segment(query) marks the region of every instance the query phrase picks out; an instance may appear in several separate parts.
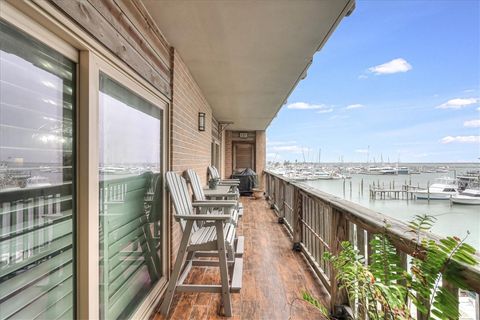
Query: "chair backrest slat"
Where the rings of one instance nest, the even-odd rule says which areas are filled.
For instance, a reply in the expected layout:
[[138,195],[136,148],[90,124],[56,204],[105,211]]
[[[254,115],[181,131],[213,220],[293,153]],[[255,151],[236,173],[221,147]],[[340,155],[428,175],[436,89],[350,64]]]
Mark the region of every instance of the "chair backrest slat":
[[205,194],[204,194],[199,176],[198,175],[193,169],[190,169],[186,170],[186,175],[189,181],[192,188],[194,199],[197,201],[201,201],[206,200]]
[[220,179],[220,176],[218,171],[216,167],[212,165],[211,164],[208,168],[208,172],[210,177],[213,179]]
[[[166,180],[170,195],[173,202],[176,214],[183,215],[189,215],[194,214],[192,203],[188,189],[185,179],[180,176],[174,172],[166,172]],[[186,222],[182,220],[181,221],[182,232],[185,228]],[[198,228],[194,225],[194,231]]]

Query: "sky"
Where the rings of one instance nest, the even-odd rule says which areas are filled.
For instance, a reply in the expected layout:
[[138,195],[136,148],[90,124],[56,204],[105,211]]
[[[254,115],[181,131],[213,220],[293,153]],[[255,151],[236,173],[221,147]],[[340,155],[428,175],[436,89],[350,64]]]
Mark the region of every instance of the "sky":
[[333,162],[340,161],[349,162],[384,161],[399,162],[479,162],[480,154],[480,0],[431,0],[427,1],[413,0],[357,0],[355,9],[351,16],[345,17],[322,49],[315,55],[307,77],[299,83],[267,130],[267,159],[277,161],[287,160]]

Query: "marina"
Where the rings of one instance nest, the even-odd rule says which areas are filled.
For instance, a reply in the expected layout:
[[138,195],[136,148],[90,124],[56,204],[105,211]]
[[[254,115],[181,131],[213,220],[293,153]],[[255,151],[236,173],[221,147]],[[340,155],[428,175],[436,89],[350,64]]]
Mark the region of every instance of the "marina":
[[[373,174],[367,170],[368,166],[359,164],[347,164],[341,165],[333,163],[322,165],[326,171],[334,169],[351,175],[350,179],[303,181],[313,190],[319,190],[361,205],[365,207],[408,223],[417,214],[426,214],[434,216],[437,220],[432,230],[436,234],[443,236],[454,235],[460,237],[465,237],[469,231],[467,242],[476,248],[480,249],[480,207],[476,205],[470,205],[460,204],[449,197],[442,200],[436,200],[432,194],[428,200],[428,192],[434,185],[437,179],[452,181],[455,177],[458,184],[459,190],[471,190],[465,189],[467,185],[475,186],[478,182],[478,164],[402,164],[401,167],[408,166],[410,172],[416,172],[407,174],[382,174],[376,170],[377,174]],[[426,190],[425,197],[416,197],[416,194],[421,194]],[[461,193],[451,196],[457,198]]]

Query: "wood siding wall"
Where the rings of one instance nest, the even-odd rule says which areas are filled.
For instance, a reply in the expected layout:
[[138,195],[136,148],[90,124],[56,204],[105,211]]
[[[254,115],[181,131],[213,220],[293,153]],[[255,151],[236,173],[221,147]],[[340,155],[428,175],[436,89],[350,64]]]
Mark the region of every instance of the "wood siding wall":
[[113,0],[50,0],[56,7],[85,30],[94,38],[113,53],[168,98],[172,97],[171,86],[171,58],[169,45],[156,28],[154,23],[150,21],[142,5],[138,5],[136,0],[127,1]]

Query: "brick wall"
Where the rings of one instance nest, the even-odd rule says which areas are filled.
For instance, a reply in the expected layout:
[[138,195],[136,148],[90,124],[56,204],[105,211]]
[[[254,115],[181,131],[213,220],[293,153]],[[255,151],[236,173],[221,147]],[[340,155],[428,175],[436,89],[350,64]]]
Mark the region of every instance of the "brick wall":
[[258,180],[260,189],[261,188],[263,188],[264,184],[264,178],[263,171],[265,170],[266,162],[266,135],[265,131],[256,131],[255,158],[256,159],[255,166],[256,166],[255,170],[258,175]]
[[232,165],[232,131],[225,131],[224,150],[224,167],[223,165],[224,171],[224,178],[230,178],[230,174],[231,175],[233,170]]
[[259,131],[254,131],[247,132],[250,136],[247,138],[240,138],[239,135],[240,131],[225,131],[224,154],[225,161],[224,164],[224,174],[227,179],[232,174],[233,168],[232,169],[233,162],[233,142],[249,142],[255,144],[255,168],[251,168],[259,175],[259,187],[263,187],[263,171],[265,170],[266,162],[266,134],[264,130]]
[[[207,168],[210,163],[211,157],[212,125],[212,111],[202,93],[179,54],[175,51],[173,55],[173,96],[171,108],[171,169],[180,174],[185,170],[191,168],[195,170],[202,180],[202,184],[206,184],[207,174]],[[171,231],[172,255],[171,265],[173,265],[181,238],[182,234],[179,224],[172,219]],[[206,127],[204,132],[198,131],[198,113],[203,111],[206,115]]]

